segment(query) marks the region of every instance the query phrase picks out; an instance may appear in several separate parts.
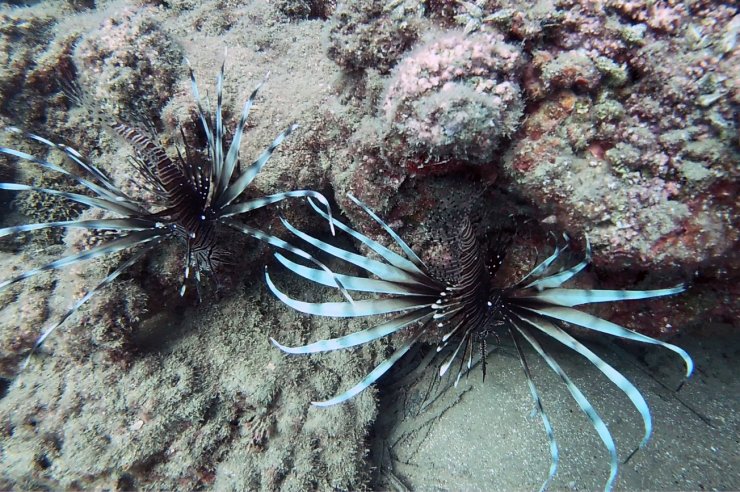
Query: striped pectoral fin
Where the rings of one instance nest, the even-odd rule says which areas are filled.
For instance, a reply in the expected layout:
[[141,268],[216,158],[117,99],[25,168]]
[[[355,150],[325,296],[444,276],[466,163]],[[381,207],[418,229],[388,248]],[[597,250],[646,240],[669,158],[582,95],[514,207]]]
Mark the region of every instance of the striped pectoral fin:
[[529,308],[525,307],[524,309],[540,314],[547,317],[571,323],[603,333],[635,341],[661,346],[678,354],[683,359],[686,366],[686,377],[688,378],[692,374],[694,366],[693,361],[688,353],[679,347],[647,336],[633,331],[611,322],[572,308],[552,306],[554,307]]
[[26,132],[16,127],[7,127],[3,129],[10,133],[20,134],[26,138],[39,142],[51,148],[56,149],[62,152],[70,159],[86,171],[104,187],[101,187],[54,164],[26,153],[4,147],[0,147],[0,152],[8,154],[34,163],[41,166],[71,177],[99,195],[111,198],[128,199],[117,187],[112,184],[107,176],[95,166],[85,160],[83,156],[76,150],[68,146],[62,144],[58,144],[40,136],[32,133]]
[[388,233],[403,251],[411,262],[417,267],[420,272],[426,271],[427,267],[423,262],[401,237],[379,217],[363,202],[350,193],[346,194],[353,202],[359,206]]
[[142,249],[136,253],[129,259],[118,266],[117,269],[107,276],[75,303],[53,324],[44,330],[41,335],[36,341],[29,354],[19,369],[22,371],[28,366],[31,358],[38,350],[49,336],[59,327],[96,293],[111,283],[121,274],[137,262],[148,252],[158,245],[160,241],[158,241]]
[[[350,235],[367,246],[389,263],[395,267],[410,273],[414,273],[419,278],[427,279],[428,276],[424,269],[418,267],[415,263],[404,257],[396,253],[370,238],[338,221],[334,220],[332,222],[336,227]],[[309,199],[309,201],[316,212],[323,217],[328,219],[329,217],[322,211]]]
[[0,290],[18,282],[34,276],[46,271],[56,270],[82,262],[87,261],[124,250],[145,243],[162,236],[160,232],[156,230],[146,230],[148,231],[135,232],[79,253],[67,256],[46,264],[40,267],[29,270],[13,278],[0,282]]
[[455,349],[449,358],[440,366],[439,371],[439,377],[444,376],[456,358],[461,348],[466,345],[470,337],[470,333],[475,325],[471,325],[471,327],[467,329],[459,341]]
[[[454,387],[457,387],[463,374],[468,374],[472,367],[473,347],[473,341],[472,337],[468,337],[459,363],[457,375],[454,383]],[[485,381],[486,367],[485,355],[483,353],[481,361],[482,362],[484,379]],[[465,368],[465,362],[466,358],[468,362]]]
[[572,336],[548,320],[540,317],[535,317],[528,313],[519,312],[519,317],[526,322],[541,332],[546,334],[587,359],[626,395],[640,414],[643,421],[645,432],[639,447],[644,447],[648,442],[652,432],[652,419],[648,405],[644,398],[637,388],[619,372]]
[[227,206],[235,199],[240,196],[267,162],[275,150],[282,142],[285,138],[298,128],[298,124],[292,124],[276,137],[267,149],[242,172],[233,183],[229,185],[217,199],[215,204],[216,208],[221,208]]
[[560,287],[564,283],[572,278],[586,268],[591,261],[591,252],[590,243],[586,237],[586,253],[584,259],[580,262],[572,267],[555,274],[540,278],[529,283],[523,288],[534,288],[540,290]]
[[357,300],[353,302],[334,302],[312,303],[292,299],[277,288],[272,281],[268,273],[266,271],[266,283],[275,296],[288,306],[296,310],[307,314],[334,317],[356,317],[369,316],[427,307],[431,305],[431,300],[427,297],[410,296],[395,298]]
[[123,196],[121,193],[113,193],[110,189],[106,189],[79,176],[68,171],[61,167],[42,159],[36,157],[30,154],[18,150],[5,147],[0,147],[0,152],[37,165],[41,167],[58,173],[67,176],[81,184],[98,195],[110,199],[116,199]]
[[315,264],[325,272],[334,278],[335,282],[333,286],[340,290],[343,296],[352,304],[353,300],[346,288],[345,288],[330,269],[307,252],[299,248],[293,246],[281,239],[254,228],[222,218],[220,222],[236,230],[276,247],[290,252]]
[[215,155],[215,147],[214,136],[207,117],[202,105],[202,101],[200,95],[194,71],[191,66],[189,60],[185,58],[186,63],[188,66],[190,75],[192,92],[198,111],[198,116],[201,122],[202,127],[207,139],[210,160],[215,164],[216,162]]
[[301,197],[314,198],[321,202],[327,209],[326,213],[329,221],[331,231],[334,236],[335,232],[331,212],[331,208],[327,199],[321,193],[310,190],[296,190],[270,195],[241,203],[229,205],[223,208],[219,214],[220,217],[229,217],[257,209],[283,200],[289,198],[296,198]]
[[130,230],[143,230],[152,229],[156,225],[151,221],[145,219],[129,218],[124,219],[79,220],[39,223],[18,225],[0,229],[0,237],[3,237],[23,232],[27,232],[50,228],[55,228],[59,227],[68,228],[76,228],[102,230],[113,230],[117,231]]
[[225,66],[225,56],[216,79],[216,106],[214,136],[214,159],[213,163],[214,169],[214,186],[219,189],[224,176],[224,172],[223,140],[224,132],[222,112],[223,94],[223,85]]
[[527,284],[524,288],[529,289],[540,289],[538,290],[549,289],[559,287],[582,271],[591,261],[591,257],[588,256],[579,263],[559,273],[538,279]]
[[605,490],[612,490],[618,471],[618,457],[615,443],[605,423],[582,392],[565,372],[553,357],[548,354],[540,344],[523,326],[513,323],[515,328],[527,341],[551,368],[561,379],[564,383],[581,410],[588,418],[604,444],[610,456],[610,474],[605,486]]
[[425,286],[425,284],[419,281],[418,277],[402,269],[395,266],[377,261],[332,245],[303,232],[294,227],[284,219],[281,219],[285,227],[296,236],[320,250],[335,257],[360,267],[382,279],[387,281],[414,284]]
[[545,273],[550,266],[560,255],[568,247],[567,243],[566,246],[562,249],[556,246],[553,253],[529,272],[516,283],[517,286],[523,285],[524,281],[531,277],[537,278]]
[[222,178],[219,183],[218,194],[223,193],[226,189],[232,178],[238,159],[239,151],[244,130],[246,126],[250,111],[256,97],[261,87],[267,79],[267,74],[264,79],[256,86],[243,106],[240,118],[235,129],[229,149],[224,161],[224,165]]
[[294,354],[306,354],[332,351],[356,346],[364,344],[389,335],[418,322],[422,322],[429,317],[432,311],[429,308],[416,310],[396,317],[392,319],[368,329],[337,338],[324,340],[303,346],[289,347],[280,344],[275,339],[271,338],[272,343],[281,350],[287,353]]
[[559,451],[553,429],[535,385],[523,351],[513,329],[510,328],[509,331],[518,354],[520,362],[527,380],[528,386],[538,412],[543,422],[543,426],[547,435],[551,457],[551,463],[547,479],[540,488],[540,492],[544,492],[550,484],[557,472],[559,461]]
[[386,359],[357,384],[343,393],[331,399],[324,401],[315,401],[311,403],[316,406],[323,407],[332,406],[343,402],[360,393],[374,383],[392,367],[418,340],[423,332],[421,332],[412,339],[405,343],[393,353],[390,357]]
[[60,191],[55,189],[45,188],[16,183],[0,183],[0,189],[11,191],[34,191],[53,196],[58,196],[77,203],[88,206],[99,208],[111,212],[126,216],[132,214],[132,207],[124,202],[113,201],[108,199],[90,197],[85,195]]
[[584,304],[646,299],[665,296],[674,295],[686,291],[686,286],[682,284],[671,288],[638,291],[634,290],[606,290],[572,289],[555,288],[543,290],[521,298],[524,299],[533,299],[564,307],[571,307]]
[[427,294],[434,295],[433,291],[425,289],[423,290],[416,286],[410,286],[403,284],[376,279],[338,274],[331,275],[320,269],[307,267],[294,262],[279,253],[275,253],[276,259],[283,265],[294,273],[308,280],[330,287],[335,287],[335,279],[338,279],[347,290],[380,294],[405,295],[416,295]]

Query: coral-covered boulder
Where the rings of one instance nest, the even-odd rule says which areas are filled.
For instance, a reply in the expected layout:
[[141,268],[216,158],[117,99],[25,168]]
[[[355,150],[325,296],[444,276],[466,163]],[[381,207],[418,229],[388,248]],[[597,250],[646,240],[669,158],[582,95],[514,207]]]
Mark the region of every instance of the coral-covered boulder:
[[161,29],[157,21],[153,19],[151,11],[144,9],[140,11],[124,10],[114,18],[108,18],[95,30],[84,36],[76,49],[76,60],[82,79],[95,100],[106,104],[106,110],[123,121],[155,120],[162,106],[170,96],[182,66],[183,55],[179,47],[169,35]]
[[401,164],[407,167],[431,161],[460,161],[471,164],[484,164],[491,161],[504,140],[517,130],[523,111],[523,104],[518,80],[524,57],[518,48],[505,42],[499,34],[485,33],[467,36],[461,32],[454,31],[422,45],[400,62],[390,81],[381,104],[381,109],[384,120],[385,142],[388,154],[396,156]]

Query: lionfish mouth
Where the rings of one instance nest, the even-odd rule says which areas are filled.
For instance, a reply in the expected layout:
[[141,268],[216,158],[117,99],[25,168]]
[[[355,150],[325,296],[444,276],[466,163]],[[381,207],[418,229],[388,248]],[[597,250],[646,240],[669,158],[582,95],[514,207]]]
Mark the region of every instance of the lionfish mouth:
[[282,302],[298,311],[311,315],[345,318],[392,314],[390,318],[370,328],[343,336],[294,347],[285,346],[271,339],[278,348],[290,354],[306,354],[332,351],[361,345],[406,329],[410,334],[399,347],[359,382],[339,395],[313,404],[324,407],[344,402],[361,392],[379,379],[425,335],[439,335],[438,352],[449,346],[451,354],[439,365],[439,377],[445,375],[455,361],[459,360],[455,384],[473,365],[474,342],[478,341],[485,356],[485,339],[496,327],[502,327],[512,339],[549,441],[551,466],[542,488],[547,488],[557,472],[559,453],[552,426],[548,418],[529,370],[521,342],[525,341],[560,378],[599,436],[610,455],[610,473],[604,488],[612,489],[618,472],[617,448],[610,432],[596,410],[554,357],[540,344],[539,337],[550,338],[572,350],[590,362],[628,397],[643,419],[644,435],[638,447],[630,455],[647,444],[652,432],[652,419],[647,403],[639,390],[620,373],[569,333],[563,325],[572,324],[591,331],[637,342],[661,346],[678,354],[686,365],[686,379],[693,373],[693,362],[688,353],[676,346],[647,336],[574,308],[586,304],[645,299],[677,294],[686,290],[684,285],[655,290],[604,290],[563,288],[564,284],[583,270],[591,262],[591,250],[587,239],[585,257],[577,264],[562,268],[556,268],[568,245],[556,248],[552,254],[512,285],[492,288],[492,278],[503,262],[507,244],[500,243],[492,249],[483,248],[469,220],[462,221],[455,241],[459,252],[455,262],[445,275],[435,274],[394,231],[360,200],[350,195],[350,199],[361,208],[387,232],[403,254],[396,253],[368,237],[329,217],[309,199],[316,212],[378,255],[378,260],[342,249],[302,232],[283,220],[289,231],[320,252],[366,270],[370,278],[332,273],[299,264],[276,252],[276,259],[291,272],[311,282],[343,290],[376,294],[372,299],[312,303],[293,299],[278,289],[266,271],[266,280],[270,289]]

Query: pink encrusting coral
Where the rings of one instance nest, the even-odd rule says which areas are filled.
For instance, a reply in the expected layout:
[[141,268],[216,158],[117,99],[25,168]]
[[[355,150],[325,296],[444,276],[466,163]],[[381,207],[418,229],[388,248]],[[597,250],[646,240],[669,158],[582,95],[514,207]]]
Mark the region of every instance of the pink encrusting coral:
[[386,152],[397,155],[400,165],[407,165],[409,160],[430,161],[452,160],[475,164],[487,164],[506,138],[510,137],[517,129],[522,115],[523,103],[518,78],[524,59],[519,48],[504,41],[502,36],[492,33],[484,33],[467,36],[462,32],[451,31],[422,45],[401,61],[393,73],[381,104]]
[[[736,221],[739,206],[725,196],[736,189],[738,151],[732,129],[735,112],[732,101],[732,66],[738,64],[737,50],[728,50],[722,43],[726,36],[733,35],[733,9],[697,10],[691,19],[684,7],[662,7],[663,22],[651,14],[653,6],[640,15],[634,6],[622,9],[641,19],[650,13],[650,22],[638,26],[625,24],[597,8],[568,11],[556,34],[560,46],[569,50],[556,54],[538,52],[532,60],[536,75],[527,80],[526,89],[545,102],[529,110],[527,123],[503,163],[507,173],[535,203],[544,203],[560,224],[588,232],[599,254],[595,261],[604,265],[629,264],[635,266],[680,265],[690,270],[707,263],[723,264],[739,240]],[[674,24],[675,16],[682,16],[683,30]]]
[[[610,268],[626,263],[635,267],[678,265],[690,270],[707,263],[722,264],[739,239],[732,217],[738,216],[738,205],[727,198],[737,191],[736,103],[737,33],[736,8],[677,4],[655,5],[649,2],[615,3],[610,11],[600,4],[568,2],[536,7],[515,1],[459,5],[454,20],[473,33],[432,27],[415,49],[401,59],[386,79],[386,89],[377,100],[376,113],[357,124],[348,158],[333,167],[333,181],[341,204],[344,192],[352,191],[388,217],[421,213],[430,199],[423,186],[417,188],[418,200],[397,198],[408,179],[423,174],[452,175],[469,172],[471,165],[484,170],[488,183],[503,173],[514,189],[538,209],[537,215],[569,230],[588,232],[597,251],[596,263]],[[431,8],[436,15],[450,10]]]
[[450,30],[443,33],[434,30],[423,43],[400,60],[387,79],[385,88],[377,99],[377,116],[365,118],[357,124],[345,157],[336,159],[332,166],[332,181],[340,204],[361,228],[373,225],[361,214],[357,214],[344,198],[346,192],[351,192],[388,217],[406,220],[417,218],[438,200],[438,192],[423,187],[407,198],[401,188],[409,178],[431,174],[456,174],[468,166],[475,167],[481,175],[495,176],[495,155],[519,128],[524,106],[519,80],[526,60],[520,48],[505,41],[501,34],[489,32],[467,35],[462,30]]

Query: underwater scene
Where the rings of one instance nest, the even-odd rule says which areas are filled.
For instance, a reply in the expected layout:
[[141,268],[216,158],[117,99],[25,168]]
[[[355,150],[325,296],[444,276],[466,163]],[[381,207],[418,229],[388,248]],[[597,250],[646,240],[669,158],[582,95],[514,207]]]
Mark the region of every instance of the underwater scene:
[[50,0],[0,3],[0,432],[0,490],[451,490],[740,490],[740,49],[740,6],[731,0]]

